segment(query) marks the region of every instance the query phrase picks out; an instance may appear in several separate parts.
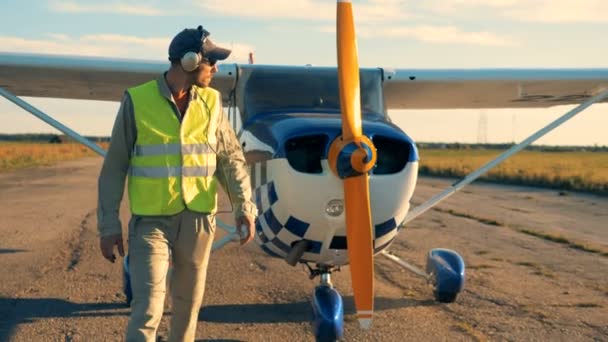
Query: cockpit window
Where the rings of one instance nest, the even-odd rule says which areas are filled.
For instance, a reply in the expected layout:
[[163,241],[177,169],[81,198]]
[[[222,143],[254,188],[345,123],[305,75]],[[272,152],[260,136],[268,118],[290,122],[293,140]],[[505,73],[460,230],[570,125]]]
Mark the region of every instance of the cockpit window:
[[[260,113],[282,111],[296,111],[334,113],[338,114],[340,110],[339,92],[337,74],[337,68],[299,68],[277,67],[275,68],[251,69],[244,71],[250,73],[246,79],[244,90],[244,107],[246,111],[245,116],[248,118]],[[380,70],[375,69],[361,70],[360,77],[360,82],[362,113],[366,114],[370,113],[384,115],[384,109],[382,93],[382,82]]]

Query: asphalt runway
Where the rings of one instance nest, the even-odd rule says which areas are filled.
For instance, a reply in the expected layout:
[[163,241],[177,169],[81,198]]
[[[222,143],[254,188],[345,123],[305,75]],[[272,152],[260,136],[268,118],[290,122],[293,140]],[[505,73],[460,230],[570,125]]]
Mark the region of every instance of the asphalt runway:
[[[469,187],[411,223],[399,236],[389,250],[423,268],[426,254],[431,247],[453,248],[463,256],[467,265],[466,287],[455,303],[442,304],[434,302],[431,291],[425,282],[382,257],[376,257],[376,311],[371,331],[361,331],[355,318],[348,267],[334,274],[333,281],[345,299],[345,341],[546,340],[581,341],[608,341],[608,255],[581,249],[608,251],[608,198],[530,188],[477,184]],[[121,292],[121,269],[119,264],[111,264],[100,256],[96,231],[96,187],[101,158],[89,158],[51,166],[0,174],[0,341],[119,341],[123,339],[129,312]],[[213,254],[210,265],[204,307],[200,312],[197,341],[312,341],[310,296],[319,279],[310,280],[303,266],[291,267],[282,260],[268,257],[253,243],[243,247],[233,244]],[[420,181],[413,202],[419,203],[440,191],[450,181],[424,178]],[[168,299],[158,340],[166,340],[171,304]],[[128,219],[128,209],[123,205],[123,223]],[[230,223],[230,215],[223,215]]]

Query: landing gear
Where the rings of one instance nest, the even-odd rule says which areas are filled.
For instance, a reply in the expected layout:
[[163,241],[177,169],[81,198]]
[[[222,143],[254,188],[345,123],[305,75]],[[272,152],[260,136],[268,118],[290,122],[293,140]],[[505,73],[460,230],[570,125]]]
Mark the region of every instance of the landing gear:
[[437,248],[430,250],[427,256],[426,272],[406,262],[385,250],[381,254],[411,272],[426,279],[433,288],[434,299],[440,302],[449,303],[455,301],[458,294],[463,289],[465,280],[465,265],[461,256],[453,250]]
[[316,341],[320,342],[331,341],[336,341],[343,337],[343,316],[343,303],[342,298],[337,290],[333,286],[331,282],[331,268],[327,266],[319,265],[317,269],[312,269],[308,264],[311,274],[311,279],[320,275],[320,284],[314,288],[312,302],[313,316],[313,330]]
[[437,248],[429,251],[427,258],[426,272],[429,276],[429,282],[433,287],[433,292],[436,300],[440,302],[445,302],[447,303],[454,302],[458,294],[464,288],[465,272],[465,266],[462,257],[454,251],[446,249],[441,249]]

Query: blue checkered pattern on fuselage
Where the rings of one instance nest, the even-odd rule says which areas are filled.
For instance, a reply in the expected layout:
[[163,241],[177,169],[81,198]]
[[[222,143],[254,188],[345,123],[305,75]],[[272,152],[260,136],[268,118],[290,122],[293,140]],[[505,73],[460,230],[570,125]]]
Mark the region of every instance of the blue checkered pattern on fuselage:
[[[280,222],[277,218],[273,210],[273,206],[276,206],[280,200],[277,193],[276,185],[274,181],[270,181],[255,188],[255,201],[260,213],[256,222],[256,233],[259,240],[257,241],[265,252],[272,256],[283,258],[290,252],[294,242],[302,240],[308,241],[309,249],[305,252],[317,255],[321,253],[322,241],[317,241],[304,238],[310,226],[309,223],[290,215],[286,222]],[[376,253],[389,246],[397,235],[398,228],[395,219],[392,218],[380,224],[374,226],[374,231],[375,235],[374,244],[374,248]],[[342,250],[347,250],[347,245],[346,236],[341,236],[337,235],[332,238],[329,249]],[[308,259],[305,254],[301,260],[313,262],[319,261]]]

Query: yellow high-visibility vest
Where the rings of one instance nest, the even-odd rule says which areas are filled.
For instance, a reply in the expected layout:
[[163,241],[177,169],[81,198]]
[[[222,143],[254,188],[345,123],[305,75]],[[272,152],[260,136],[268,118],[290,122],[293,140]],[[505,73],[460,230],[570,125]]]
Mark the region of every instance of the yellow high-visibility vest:
[[156,80],[128,89],[133,104],[137,135],[128,177],[128,189],[131,212],[138,215],[174,215],[187,208],[195,212],[211,213],[216,211],[217,201],[217,181],[214,176],[216,165],[216,133],[221,112],[221,102],[218,91],[210,88],[195,88],[196,92],[190,102],[181,124],[167,99],[161,95]]

